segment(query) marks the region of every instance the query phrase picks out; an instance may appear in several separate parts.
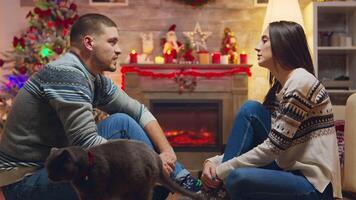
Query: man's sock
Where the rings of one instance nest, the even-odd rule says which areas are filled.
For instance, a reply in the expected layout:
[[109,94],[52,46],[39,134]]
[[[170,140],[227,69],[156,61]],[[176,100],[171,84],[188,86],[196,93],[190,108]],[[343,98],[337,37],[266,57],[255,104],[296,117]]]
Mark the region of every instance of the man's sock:
[[159,185],[155,187],[154,188],[152,200],[165,200],[168,196],[170,192],[171,191],[166,188],[160,185]]

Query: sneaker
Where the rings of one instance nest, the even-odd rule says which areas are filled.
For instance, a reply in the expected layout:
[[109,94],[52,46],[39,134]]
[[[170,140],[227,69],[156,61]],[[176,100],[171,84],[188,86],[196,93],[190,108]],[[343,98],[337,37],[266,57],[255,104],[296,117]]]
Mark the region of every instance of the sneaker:
[[188,190],[195,193],[201,190],[202,186],[202,181],[194,177],[190,174],[189,174],[179,180],[178,183],[181,186],[187,190]]

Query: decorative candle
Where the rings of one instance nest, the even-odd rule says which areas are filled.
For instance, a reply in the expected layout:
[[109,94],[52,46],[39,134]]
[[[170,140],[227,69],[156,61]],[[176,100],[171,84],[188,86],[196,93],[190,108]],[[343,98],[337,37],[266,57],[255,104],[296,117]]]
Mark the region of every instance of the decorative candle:
[[138,55],[136,51],[134,50],[132,50],[130,54],[130,63],[137,63],[138,57]]
[[247,64],[248,63],[247,60],[247,55],[245,51],[242,51],[240,54],[240,64]]
[[198,52],[199,58],[199,63],[202,64],[209,64],[209,52],[207,51],[200,51]]
[[228,55],[222,55],[221,58],[221,64],[229,64],[229,59]]
[[173,55],[169,49],[164,55],[164,62],[167,63],[173,63]]
[[220,52],[216,52],[212,53],[212,63],[215,64],[220,64],[220,59],[221,57]]
[[161,56],[156,56],[155,59],[155,63],[158,64],[164,64],[164,58]]

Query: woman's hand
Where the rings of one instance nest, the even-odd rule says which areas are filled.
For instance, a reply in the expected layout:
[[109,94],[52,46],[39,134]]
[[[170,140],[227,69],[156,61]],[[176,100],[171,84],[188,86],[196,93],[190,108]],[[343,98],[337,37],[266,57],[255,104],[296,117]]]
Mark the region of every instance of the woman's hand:
[[160,157],[162,161],[164,173],[166,176],[170,176],[170,175],[175,169],[175,163],[177,159],[177,158],[174,152],[172,151],[164,151],[158,155],[160,156]]
[[204,164],[204,165],[201,179],[203,183],[204,186],[210,188],[217,188],[222,184],[222,180],[217,177],[216,171],[216,167],[212,162],[208,161]]

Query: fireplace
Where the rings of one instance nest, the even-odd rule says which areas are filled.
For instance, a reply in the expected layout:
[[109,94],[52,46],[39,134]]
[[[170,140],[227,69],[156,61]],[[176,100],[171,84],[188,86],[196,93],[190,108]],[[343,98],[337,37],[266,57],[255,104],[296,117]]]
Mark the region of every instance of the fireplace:
[[[188,90],[181,93],[180,86],[174,77],[165,77],[164,74],[175,73],[193,70],[192,74],[207,73],[222,73],[231,71],[239,67],[251,67],[248,65],[193,65],[175,64],[159,65],[130,64],[122,66],[127,69],[136,69],[136,70],[126,72],[122,78],[125,91],[131,96],[147,106],[154,115],[166,133],[168,139],[174,148],[179,161],[188,169],[193,172],[201,170],[202,164],[207,158],[220,154],[232,128],[232,124],[241,104],[247,100],[247,91],[248,83],[246,74],[242,73],[216,77],[196,77],[196,84],[194,90]],[[203,139],[206,133],[206,140]]]
[[191,152],[202,151],[220,151],[222,148],[222,104],[221,100],[208,100],[204,99],[196,100],[164,100],[150,99],[150,109],[159,122],[163,129],[168,140],[175,150],[184,152],[185,151]]

